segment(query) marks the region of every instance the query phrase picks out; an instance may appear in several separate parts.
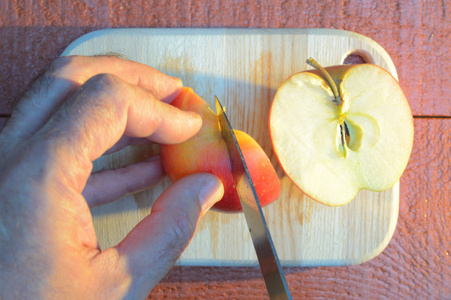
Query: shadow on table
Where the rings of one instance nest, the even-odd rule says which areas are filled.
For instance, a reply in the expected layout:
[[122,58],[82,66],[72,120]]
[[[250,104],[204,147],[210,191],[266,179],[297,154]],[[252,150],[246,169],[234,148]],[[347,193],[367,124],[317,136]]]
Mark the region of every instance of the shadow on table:
[[[263,279],[261,271],[258,267],[174,267],[162,281],[162,283],[167,282],[200,282],[223,281],[238,281],[256,279]],[[292,274],[308,271],[319,268],[320,267],[284,267],[283,269],[285,276]]]

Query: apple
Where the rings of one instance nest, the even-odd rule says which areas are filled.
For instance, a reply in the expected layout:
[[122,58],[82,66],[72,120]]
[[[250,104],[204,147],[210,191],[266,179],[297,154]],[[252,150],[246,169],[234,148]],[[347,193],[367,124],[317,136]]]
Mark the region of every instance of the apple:
[[[218,116],[210,109],[208,104],[191,89],[185,87],[171,104],[180,109],[187,111],[193,111],[201,115],[203,122],[201,129],[194,137],[185,142],[180,144],[160,146],[160,153],[164,169],[169,178],[173,182],[187,175],[198,172],[209,172],[219,177],[224,185],[225,194],[221,201],[214,205],[214,209],[226,212],[237,212],[242,211],[241,204],[235,186],[231,169],[231,164],[226,144],[221,134]],[[279,179],[267,155],[256,141],[246,133],[238,130],[233,130],[242,151],[262,207],[268,205],[279,197],[281,188]]]
[[413,142],[413,119],[408,102],[397,80],[388,72],[379,66],[368,64],[332,66],[324,69],[312,58],[306,62],[317,69],[304,71],[293,75],[281,84],[276,93],[271,106],[269,118],[270,137],[275,154],[286,175],[308,196],[324,204],[332,206],[340,206],[352,201],[360,190],[384,191],[390,188],[400,179],[409,159]]

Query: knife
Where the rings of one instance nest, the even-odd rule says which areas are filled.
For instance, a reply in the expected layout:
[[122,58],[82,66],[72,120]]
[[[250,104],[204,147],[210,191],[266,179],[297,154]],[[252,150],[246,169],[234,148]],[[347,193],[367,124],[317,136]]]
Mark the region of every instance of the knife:
[[262,273],[270,299],[291,299],[291,297],[286,280],[275,249],[256,191],[248,170],[247,166],[230,122],[225,113],[225,109],[215,95],[216,108],[222,135],[227,145],[228,150],[231,162],[231,168],[235,184],[254,246]]

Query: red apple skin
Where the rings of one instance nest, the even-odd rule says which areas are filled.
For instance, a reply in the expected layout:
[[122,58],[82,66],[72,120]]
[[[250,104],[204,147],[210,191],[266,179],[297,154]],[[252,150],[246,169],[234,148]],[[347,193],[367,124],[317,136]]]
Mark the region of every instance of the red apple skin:
[[[172,103],[173,106],[186,111],[193,111],[202,116],[203,124],[198,134],[184,143],[173,145],[161,145],[160,153],[164,169],[172,182],[191,174],[201,172],[207,172],[215,175],[222,181],[225,190],[224,197],[212,208],[225,212],[242,212],[241,204],[234,183],[228,151],[221,134],[217,116],[209,107],[207,103],[189,88],[184,88]],[[271,203],[279,197],[281,189],[279,178],[266,154],[256,141],[243,131],[234,130],[245,159],[262,207]]]

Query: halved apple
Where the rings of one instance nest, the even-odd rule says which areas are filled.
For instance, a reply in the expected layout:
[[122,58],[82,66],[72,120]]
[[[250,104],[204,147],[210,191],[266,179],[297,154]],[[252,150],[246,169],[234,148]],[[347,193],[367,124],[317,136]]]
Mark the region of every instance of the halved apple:
[[274,151],[282,168],[286,174],[305,194],[326,205],[335,206],[343,205],[351,201],[361,189],[376,191],[383,191],[389,189],[398,181],[406,167],[411,152],[413,141],[413,119],[408,102],[399,84],[391,74],[380,67],[370,64],[334,66],[324,69],[313,60],[308,60],[309,64],[313,65],[318,70],[310,70],[293,75],[280,85],[277,91],[270,110],[269,123],[270,135]]
[[[194,137],[183,143],[174,145],[161,145],[161,157],[164,168],[170,180],[175,181],[190,174],[198,172],[209,172],[219,177],[224,185],[225,193],[221,201],[215,204],[213,208],[224,212],[238,212],[242,210],[241,205],[236,189],[231,171],[231,165],[227,147],[221,133],[218,117],[209,107],[209,105],[190,88],[185,87],[171,104],[180,109],[187,111],[193,111],[201,115],[203,122],[201,129]],[[243,131],[233,130],[241,149],[260,201],[261,206],[268,205],[279,197],[281,188],[278,176],[265,152],[253,138]]]

